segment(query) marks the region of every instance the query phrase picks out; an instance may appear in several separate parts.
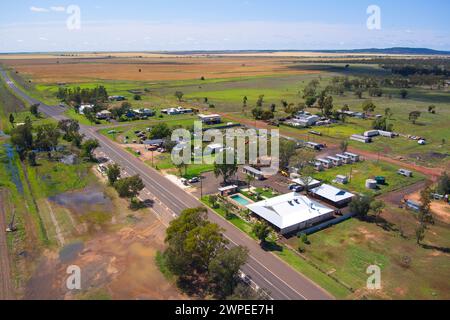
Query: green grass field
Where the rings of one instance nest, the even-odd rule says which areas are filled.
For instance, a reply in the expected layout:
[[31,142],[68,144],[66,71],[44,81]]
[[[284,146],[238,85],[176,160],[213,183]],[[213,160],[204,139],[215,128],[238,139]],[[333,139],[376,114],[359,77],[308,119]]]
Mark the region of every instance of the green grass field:
[[[350,165],[345,165],[320,172],[314,175],[314,178],[336,186],[360,194],[372,195],[373,196],[387,193],[407,186],[426,179],[423,175],[416,172],[415,171],[413,177],[409,178],[397,174],[398,169],[400,168],[385,162],[369,161],[365,161]],[[378,190],[370,190],[366,189],[365,184],[367,179],[373,179],[378,176],[384,176],[386,179],[386,185],[380,185]],[[336,178],[337,175],[343,175],[351,178],[350,182],[345,185],[338,184],[333,182]]]
[[[307,246],[304,254],[322,269],[328,272],[356,290],[355,297],[365,296],[374,299],[449,299],[449,283],[442,280],[449,277],[450,262],[446,253],[432,250],[416,245],[414,230],[417,221],[411,212],[389,207],[389,211],[403,222],[390,227],[395,230],[385,230],[382,226],[353,219],[339,224],[331,228],[309,236],[311,244]],[[435,247],[450,247],[448,226],[438,224],[430,227],[424,242]],[[371,265],[378,265],[382,271],[382,290],[373,292],[365,289],[367,278],[366,270]],[[293,246],[297,245],[299,239],[293,238],[289,241]],[[398,228],[403,228],[403,238],[399,233]],[[402,261],[411,261],[408,264]]]
[[[251,118],[251,111],[260,95],[264,95],[264,106],[269,107],[272,103],[277,105],[277,117],[285,116],[281,104],[281,99],[296,104],[303,101],[301,93],[311,79],[320,79],[319,91],[324,89],[334,76],[347,76],[351,77],[361,76],[388,75],[387,71],[375,65],[363,64],[354,64],[348,70],[341,64],[296,63],[291,67],[300,70],[320,70],[320,74],[279,75],[235,78],[225,79],[147,82],[125,81],[112,81],[90,82],[74,85],[84,87],[94,87],[98,85],[105,85],[110,95],[123,95],[137,108],[146,107],[158,110],[172,106],[180,105],[202,109],[207,109],[209,104],[214,104],[215,108],[208,111],[230,113],[235,117],[246,119]],[[390,108],[394,114],[389,121],[394,127],[394,131],[407,135],[417,135],[426,138],[429,144],[421,146],[415,141],[400,137],[396,139],[376,138],[374,143],[367,145],[351,141],[350,146],[373,152],[380,152],[393,157],[400,156],[423,165],[450,167],[450,147],[448,139],[450,135],[450,96],[448,87],[437,91],[426,87],[408,88],[408,99],[400,99],[400,89],[383,88],[384,93],[383,97],[370,98],[366,91],[362,100],[349,91],[342,95],[333,95],[334,106],[338,109],[347,103],[352,111],[362,111],[362,103],[369,98],[378,106],[374,113],[383,115],[386,108]],[[337,144],[355,134],[359,134],[372,127],[372,120],[349,119],[346,124],[317,129],[324,134],[323,140]],[[33,95],[41,97],[45,101],[51,100],[55,103],[56,84],[29,83],[27,79],[21,79],[21,75],[12,74],[16,82]],[[407,117],[411,111],[421,111],[422,115],[416,124],[412,124]],[[134,101],[130,90],[138,90],[142,92],[142,101]],[[296,135],[304,133],[307,138],[307,130],[284,128],[283,129]],[[181,104],[174,96],[175,91],[182,91],[185,95]],[[437,109],[437,114],[428,114],[428,106],[434,104]],[[242,102],[244,96],[248,96],[248,106],[243,111]],[[319,109],[311,109],[313,113],[319,112]],[[317,137],[311,137],[312,140],[322,139]],[[203,103],[206,96],[208,103]]]

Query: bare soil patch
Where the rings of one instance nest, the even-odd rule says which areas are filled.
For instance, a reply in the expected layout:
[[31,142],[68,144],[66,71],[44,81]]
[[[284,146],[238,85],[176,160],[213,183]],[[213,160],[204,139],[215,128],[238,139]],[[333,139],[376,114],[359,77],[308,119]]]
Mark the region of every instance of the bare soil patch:
[[84,82],[104,80],[153,81],[186,80],[199,79],[203,76],[207,79],[228,78],[252,76],[262,76],[276,74],[310,74],[319,73],[319,71],[309,70],[293,70],[288,67],[292,64],[292,59],[287,58],[241,57],[187,57],[170,57],[116,58],[73,58],[59,59],[55,58],[35,59],[16,59],[0,60],[7,65],[41,83]]
[[[437,219],[447,224],[450,224],[450,205],[446,203],[443,201],[433,201],[431,205],[431,209],[434,215],[435,214],[437,218]],[[421,193],[417,192],[416,193],[410,194],[407,198],[413,201],[420,203],[420,194]]]
[[[101,289],[111,298],[117,300],[153,299],[160,300],[185,298],[178,291],[175,285],[167,281],[157,268],[155,261],[156,252],[164,248],[165,227],[154,217],[147,217],[145,222],[135,227],[125,227],[115,232],[107,234],[100,234],[91,240],[85,242],[80,246],[64,249],[60,253],[47,251],[40,262],[27,287],[25,298],[32,299],[71,300],[86,296]],[[65,285],[67,277],[66,270],[69,265],[78,265],[81,269],[82,291],[68,291]],[[68,253],[73,249],[73,254]]]

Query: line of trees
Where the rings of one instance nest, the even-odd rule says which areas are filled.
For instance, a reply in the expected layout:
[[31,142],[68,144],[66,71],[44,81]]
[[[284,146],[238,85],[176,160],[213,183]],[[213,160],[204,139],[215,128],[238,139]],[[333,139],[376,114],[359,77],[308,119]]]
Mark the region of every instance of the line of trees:
[[103,86],[98,86],[94,88],[84,88],[76,87],[74,88],[60,87],[56,95],[58,99],[65,102],[69,104],[73,103],[74,104],[79,105],[83,103],[89,103],[93,104],[107,102],[109,97],[106,88]]

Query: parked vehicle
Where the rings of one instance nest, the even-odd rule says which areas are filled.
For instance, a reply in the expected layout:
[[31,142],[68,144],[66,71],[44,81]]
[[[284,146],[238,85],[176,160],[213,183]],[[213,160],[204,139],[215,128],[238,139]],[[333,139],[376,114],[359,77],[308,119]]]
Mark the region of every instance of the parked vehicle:
[[200,178],[199,177],[195,177],[191,179],[190,178],[189,183],[193,184],[194,183],[199,183],[200,182]]

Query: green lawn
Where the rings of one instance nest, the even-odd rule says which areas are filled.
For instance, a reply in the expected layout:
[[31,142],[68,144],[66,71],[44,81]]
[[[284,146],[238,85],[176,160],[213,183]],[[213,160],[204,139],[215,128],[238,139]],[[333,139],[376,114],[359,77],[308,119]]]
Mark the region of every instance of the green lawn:
[[[425,179],[425,178],[422,174],[415,172],[412,178],[408,178],[397,174],[399,167],[397,167],[388,163],[368,160],[350,165],[345,165],[326,170],[315,174],[314,178],[336,186],[340,188],[348,189],[350,191],[363,194],[372,195],[377,195],[386,193],[415,183]],[[380,185],[378,190],[368,190],[365,186],[366,180],[375,178],[377,176],[384,176],[386,179],[386,185]],[[346,185],[337,184],[333,182],[337,175],[344,175],[348,177],[351,175],[351,181]]]

